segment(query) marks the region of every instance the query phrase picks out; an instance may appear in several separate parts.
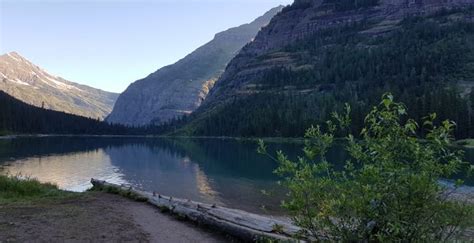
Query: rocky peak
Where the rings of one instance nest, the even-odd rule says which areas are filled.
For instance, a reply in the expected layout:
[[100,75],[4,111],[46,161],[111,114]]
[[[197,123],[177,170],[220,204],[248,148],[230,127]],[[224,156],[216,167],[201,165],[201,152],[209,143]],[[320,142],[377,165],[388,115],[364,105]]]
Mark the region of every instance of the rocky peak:
[[26,61],[26,59],[24,59],[21,55],[14,51],[13,51],[11,52],[10,52],[6,54],[5,55],[9,57],[9,58],[14,60],[17,61]]

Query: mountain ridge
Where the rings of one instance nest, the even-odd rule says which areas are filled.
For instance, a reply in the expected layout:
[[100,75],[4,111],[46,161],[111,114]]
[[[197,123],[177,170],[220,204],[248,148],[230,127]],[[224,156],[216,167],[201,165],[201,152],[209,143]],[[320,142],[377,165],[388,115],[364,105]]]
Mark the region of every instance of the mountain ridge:
[[119,97],[111,114],[107,118],[107,122],[118,123],[135,126],[152,124],[160,124],[189,114],[197,108],[205,98],[217,79],[224,70],[226,65],[244,45],[253,39],[260,28],[269,22],[274,15],[284,7],[280,6],[270,10],[252,22],[217,33],[212,40],[197,49],[175,63],[159,69],[146,77],[131,84]]
[[60,77],[51,74],[22,56],[16,52],[10,52],[0,56],[0,89],[10,95],[29,104],[54,110],[87,117],[104,119],[110,112],[118,94],[105,91],[69,81]]

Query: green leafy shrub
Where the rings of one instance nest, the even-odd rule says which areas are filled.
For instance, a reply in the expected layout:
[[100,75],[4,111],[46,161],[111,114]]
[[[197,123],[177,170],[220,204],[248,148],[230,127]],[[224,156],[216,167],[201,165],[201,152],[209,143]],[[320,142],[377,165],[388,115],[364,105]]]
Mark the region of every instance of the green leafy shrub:
[[[276,173],[284,177],[282,184],[288,188],[289,193],[288,200],[282,204],[291,214],[295,223],[303,228],[307,235],[345,241],[437,241],[451,238],[472,222],[472,208],[461,201],[450,200],[450,191],[439,183],[439,178],[447,178],[461,169],[463,164],[461,151],[453,151],[449,146],[452,139],[450,134],[455,124],[449,121],[444,121],[439,125],[435,125],[436,114],[425,118],[422,128],[427,129],[426,136],[422,139],[416,136],[419,126],[414,120],[406,118],[406,110],[403,104],[395,102],[391,94],[384,94],[380,105],[373,108],[365,118],[365,125],[360,134],[360,140],[356,140],[353,135],[348,135],[346,148],[352,158],[347,161],[343,170],[335,170],[325,156],[329,148],[333,145],[335,134],[347,128],[350,124],[350,107],[346,106],[346,114],[342,115],[333,114],[334,120],[328,122],[325,130],[318,126],[307,129],[304,156],[293,162],[281,150],[275,159],[280,163]],[[260,142],[259,152],[269,155],[263,142]],[[457,181],[456,186],[460,185],[463,181]]]

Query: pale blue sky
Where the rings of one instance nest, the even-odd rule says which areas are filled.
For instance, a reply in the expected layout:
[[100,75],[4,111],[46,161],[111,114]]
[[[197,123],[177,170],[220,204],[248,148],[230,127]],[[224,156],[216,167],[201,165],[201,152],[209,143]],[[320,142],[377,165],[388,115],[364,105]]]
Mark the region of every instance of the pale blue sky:
[[211,40],[216,33],[251,21],[274,6],[291,4],[292,0],[120,0],[62,0],[0,0],[0,54],[15,51],[51,73],[69,80],[110,91],[121,92],[132,82],[145,76],[163,66],[173,63],[203,44]]

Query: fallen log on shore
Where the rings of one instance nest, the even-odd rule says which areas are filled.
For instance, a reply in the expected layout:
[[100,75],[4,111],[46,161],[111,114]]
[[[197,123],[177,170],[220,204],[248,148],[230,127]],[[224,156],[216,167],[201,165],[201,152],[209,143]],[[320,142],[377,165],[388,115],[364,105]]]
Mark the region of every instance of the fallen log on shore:
[[298,227],[289,223],[236,209],[232,209],[214,205],[164,196],[154,192],[152,193],[135,189],[129,186],[118,185],[95,179],[91,179],[91,183],[98,188],[111,188],[115,190],[123,191],[132,193],[151,204],[163,210],[168,211],[179,216],[185,217],[192,221],[217,229],[223,232],[246,241],[255,241],[263,239],[267,239],[290,242],[300,242],[303,240],[298,240],[297,236],[301,229]]

